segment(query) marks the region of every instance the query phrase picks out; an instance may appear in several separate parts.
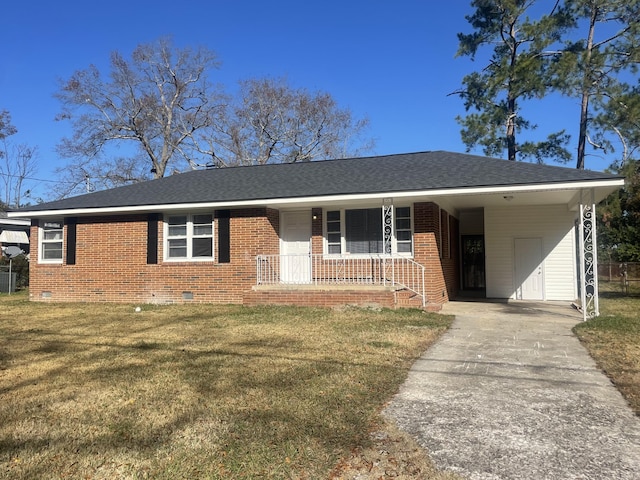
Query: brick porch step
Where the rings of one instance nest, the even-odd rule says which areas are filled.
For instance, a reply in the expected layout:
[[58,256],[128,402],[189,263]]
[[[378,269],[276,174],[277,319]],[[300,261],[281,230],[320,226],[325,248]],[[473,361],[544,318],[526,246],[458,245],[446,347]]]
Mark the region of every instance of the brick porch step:
[[[287,305],[333,307],[347,305],[367,307],[390,308],[422,308],[422,298],[411,291],[388,286],[336,285],[261,285],[253,287],[250,291],[245,291],[243,295],[243,304],[248,306],[263,305]],[[431,305],[427,305],[429,311],[438,311],[441,306],[434,310]]]

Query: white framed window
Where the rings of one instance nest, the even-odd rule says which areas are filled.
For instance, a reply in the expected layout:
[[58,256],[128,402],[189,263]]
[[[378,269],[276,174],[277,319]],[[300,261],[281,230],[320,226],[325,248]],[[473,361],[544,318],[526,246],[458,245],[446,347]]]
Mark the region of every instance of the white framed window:
[[384,253],[383,240],[383,231],[382,210],[379,208],[357,209],[348,209],[344,211],[345,236],[345,252],[352,254],[380,254]]
[[170,261],[184,261],[213,260],[214,256],[213,227],[214,223],[213,214],[209,213],[189,214],[181,214],[169,215],[165,217],[165,260]]
[[39,263],[62,263],[63,259],[63,224],[62,220],[47,220],[40,223],[39,230]]
[[395,229],[396,251],[400,254],[412,254],[413,246],[412,238],[413,238],[411,211],[411,207],[396,207],[395,212]]
[[342,251],[342,226],[341,211],[334,211],[326,211],[326,229],[327,249],[327,253],[332,254],[340,254]]
[[[330,209],[325,212],[325,254],[334,255],[338,254],[363,255],[384,254],[384,223],[382,206],[372,208],[346,209]],[[394,208],[394,219],[392,245],[391,253],[412,256],[413,249],[412,209],[408,206]]]

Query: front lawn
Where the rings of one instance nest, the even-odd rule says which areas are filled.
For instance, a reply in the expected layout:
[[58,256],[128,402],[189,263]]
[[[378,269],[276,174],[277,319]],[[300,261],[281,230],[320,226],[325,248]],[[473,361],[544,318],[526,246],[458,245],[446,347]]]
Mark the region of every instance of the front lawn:
[[599,366],[610,378],[629,403],[636,413],[640,416],[640,298],[627,296],[613,292],[601,294],[600,303],[601,316],[575,326],[574,331],[586,347]]
[[193,305],[156,306],[142,305],[142,312],[135,313],[135,305],[31,303],[24,294],[0,296],[0,475],[12,479],[55,478],[212,478],[327,478],[333,467],[356,447],[367,447],[381,407],[397,391],[415,358],[448,327],[452,318],[413,310],[387,311]]

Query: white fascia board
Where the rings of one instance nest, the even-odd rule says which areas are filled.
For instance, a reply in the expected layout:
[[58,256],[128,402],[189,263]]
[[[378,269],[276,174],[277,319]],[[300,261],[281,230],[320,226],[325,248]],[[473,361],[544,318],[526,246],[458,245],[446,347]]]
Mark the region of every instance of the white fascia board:
[[[4,224],[5,225],[27,226],[31,226],[31,221],[24,218],[24,214],[14,215],[18,218],[13,219],[5,218],[0,219],[0,225]],[[7,212],[7,216],[13,216],[11,212]]]
[[505,186],[477,187],[465,187],[461,188],[432,190],[421,192],[401,192],[399,193],[380,195],[386,197],[399,197],[429,195],[430,196],[442,196],[492,194],[519,193],[547,192],[556,191],[571,190],[578,191],[585,188],[612,187],[624,186],[624,179],[613,179],[611,180],[585,181],[577,182],[569,182],[553,184],[536,184]]
[[[346,203],[350,201],[391,198],[429,197],[485,194],[535,192],[567,190],[578,190],[584,188],[611,187],[624,186],[624,179],[571,182],[548,184],[478,187],[467,187],[429,190],[335,195],[304,197],[261,199],[224,202],[211,202],[114,207],[105,207],[36,211],[27,213],[31,216],[39,218],[79,215],[91,215],[141,213],[164,211],[226,208],[283,206],[307,203],[321,204],[328,202],[339,202]],[[25,212],[8,212],[8,216],[24,216]]]

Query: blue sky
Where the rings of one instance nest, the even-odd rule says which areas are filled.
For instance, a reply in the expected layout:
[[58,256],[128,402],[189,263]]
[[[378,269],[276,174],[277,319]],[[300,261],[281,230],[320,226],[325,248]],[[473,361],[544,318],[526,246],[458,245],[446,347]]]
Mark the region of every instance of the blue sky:
[[[463,75],[484,66],[467,58],[454,58],[457,48],[457,33],[470,31],[464,16],[471,13],[470,1],[380,0],[325,0],[321,2],[283,1],[202,0],[179,2],[137,0],[104,2],[32,0],[28,2],[7,2],[3,7],[0,28],[0,109],[8,109],[19,132],[12,140],[39,147],[40,179],[51,179],[54,168],[66,162],[55,153],[55,145],[70,132],[68,124],[53,121],[61,106],[52,94],[58,89],[57,80],[67,78],[75,71],[94,64],[106,74],[110,52],[117,50],[127,57],[138,44],[152,42],[162,36],[171,35],[176,46],[206,46],[218,54],[222,68],[211,73],[210,80],[232,87],[241,79],[266,76],[287,78],[293,86],[330,92],[342,107],[350,108],[357,117],[369,117],[371,124],[370,134],[376,139],[375,155],[430,150],[464,151],[455,117],[465,113],[461,99],[446,95],[459,87]],[[540,134],[567,127],[572,134],[578,121],[578,106],[575,100],[557,99],[544,105],[532,106],[526,113],[540,125]],[[609,166],[610,160],[587,157],[587,168],[601,170]],[[37,188],[46,194],[47,182],[40,182]]]

